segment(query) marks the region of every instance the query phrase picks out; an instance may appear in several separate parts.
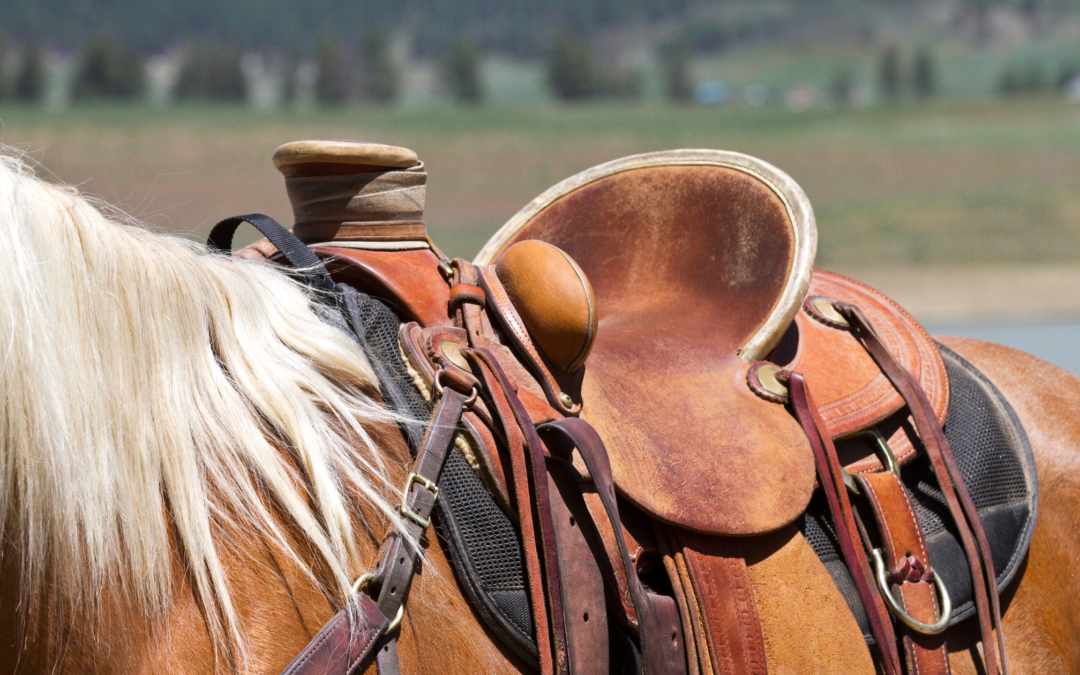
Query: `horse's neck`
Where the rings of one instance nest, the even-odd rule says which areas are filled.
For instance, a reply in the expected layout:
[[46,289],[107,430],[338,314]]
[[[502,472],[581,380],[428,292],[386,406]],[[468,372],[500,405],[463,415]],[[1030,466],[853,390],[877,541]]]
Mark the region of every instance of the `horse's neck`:
[[[119,588],[108,587],[102,597],[102,611],[90,622],[83,612],[69,607],[34,613],[25,632],[19,622],[19,570],[11,568],[18,555],[4,555],[0,571],[0,673],[46,673],[143,672],[210,673],[217,668],[228,673],[230,654],[216,654],[203,615],[203,606],[186,577],[183,553],[174,545],[172,559],[174,584],[172,601],[164,622],[150,626],[145,617],[126,609]],[[279,674],[341,605],[308,571],[315,562],[314,555],[300,564],[277,551],[254,531],[247,536],[228,537],[239,545],[221,545],[219,552],[228,577],[229,590],[246,638],[246,667],[250,673]],[[404,672],[423,672],[424,664],[443,663],[453,672],[514,672],[524,669],[498,647],[499,642],[487,634],[455,584],[453,572],[443,549],[436,540],[426,546],[425,563],[411,593],[398,645]],[[384,453],[390,485],[402,484],[410,466],[407,445],[397,429],[385,425],[371,430]],[[359,501],[362,517],[354,522],[360,556],[359,573],[370,570],[376,562],[383,520]],[[299,533],[287,528],[297,552],[305,550]]]

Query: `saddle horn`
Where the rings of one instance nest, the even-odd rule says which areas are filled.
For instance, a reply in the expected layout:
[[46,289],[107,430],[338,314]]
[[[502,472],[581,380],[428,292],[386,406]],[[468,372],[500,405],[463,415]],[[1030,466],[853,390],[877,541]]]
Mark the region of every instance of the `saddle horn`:
[[274,150],[273,164],[285,177],[287,193],[295,216],[294,234],[306,243],[323,242],[362,242],[365,248],[400,250],[403,242],[415,242],[414,248],[428,245],[426,228],[423,222],[427,174],[424,165],[412,149],[369,142],[338,140],[306,140],[287,143]]

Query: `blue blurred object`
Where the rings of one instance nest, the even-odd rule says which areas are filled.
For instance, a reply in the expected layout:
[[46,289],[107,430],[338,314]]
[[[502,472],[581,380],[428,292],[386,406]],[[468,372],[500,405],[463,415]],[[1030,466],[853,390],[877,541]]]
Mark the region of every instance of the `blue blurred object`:
[[1051,363],[1080,377],[1080,320],[1068,320],[1044,321],[1025,323],[930,323],[925,326],[931,335],[963,337],[993,342],[1018,349]]
[[703,105],[719,105],[727,101],[729,97],[728,87],[721,83],[713,81],[705,81],[699,83],[696,89],[696,100]]

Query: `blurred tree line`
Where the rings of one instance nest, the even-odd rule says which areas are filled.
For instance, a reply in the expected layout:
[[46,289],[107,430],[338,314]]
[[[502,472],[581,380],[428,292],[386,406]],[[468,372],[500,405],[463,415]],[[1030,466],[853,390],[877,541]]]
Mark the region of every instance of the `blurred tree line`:
[[[465,39],[478,50],[528,58],[540,58],[549,50],[552,33],[561,28],[590,38],[607,29],[630,23],[654,24],[660,21],[682,23],[682,38],[692,51],[715,51],[733,43],[762,38],[803,19],[828,15],[840,19],[857,11],[897,8],[920,8],[926,0],[803,0],[780,3],[741,2],[753,11],[743,11],[736,0],[514,0],[410,0],[406,2],[380,2],[376,0],[323,0],[315,4],[288,0],[186,0],[182,3],[161,0],[7,0],[0,2],[0,24],[8,35],[48,37],[62,44],[79,44],[94,35],[110,34],[123,43],[149,52],[162,45],[185,41],[222,45],[242,51],[314,52],[322,36],[338,27],[410,26],[417,55],[427,58],[451,53]],[[990,11],[1003,5],[1032,18],[1080,9],[1080,0],[958,0],[952,4],[973,16],[981,34],[988,31]],[[734,9],[721,21],[712,10]]]
[[[161,52],[161,45],[181,45],[180,65],[167,84],[169,100],[235,102],[252,101],[252,75],[242,55],[258,55],[280,81],[274,99],[285,103],[301,97],[327,107],[362,102],[390,105],[401,96],[402,66],[392,56],[389,26],[409,25],[408,54],[435,62],[443,90],[461,104],[476,105],[486,100],[483,55],[525,55],[545,61],[547,87],[557,99],[571,103],[601,99],[638,100],[645,94],[643,72],[595,47],[605,43],[604,28],[632,22],[666,20],[665,38],[654,46],[665,96],[674,103],[713,102],[701,93],[700,84],[693,78],[693,60],[747,40],[761,40],[808,16],[838,17],[851,9],[850,0],[806,0],[795,5],[763,4],[716,0],[711,9],[740,6],[740,13],[700,14],[701,0],[547,0],[541,9],[526,0],[506,0],[502,2],[413,0],[409,3],[375,3],[364,0],[325,0],[317,7],[271,0],[244,0],[209,5],[208,0],[191,0],[164,13],[162,0],[113,0],[87,3],[81,0],[17,0],[0,4],[0,26],[23,39],[13,50],[0,47],[0,98],[38,102],[57,81],[48,77],[56,58],[42,47],[62,44],[74,60],[66,92],[76,101],[140,99],[161,81],[146,68],[146,54]],[[884,102],[931,98],[941,91],[939,68],[932,52],[925,47],[904,50],[887,44],[878,54],[871,97]],[[1080,71],[1080,67],[1068,62],[1052,73],[1045,63],[1008,63],[1001,71],[997,90],[1003,95],[1022,95],[1065,88]],[[957,0],[972,16],[986,18],[990,9],[1004,4],[1032,18],[1080,4],[1080,0]],[[840,106],[866,99],[867,79],[860,81],[850,63],[836,67],[826,94]],[[871,4],[900,7],[920,0],[867,0]],[[24,36],[48,35],[47,43]],[[83,45],[77,55],[70,54],[71,45]],[[339,28],[325,31],[328,22]]]

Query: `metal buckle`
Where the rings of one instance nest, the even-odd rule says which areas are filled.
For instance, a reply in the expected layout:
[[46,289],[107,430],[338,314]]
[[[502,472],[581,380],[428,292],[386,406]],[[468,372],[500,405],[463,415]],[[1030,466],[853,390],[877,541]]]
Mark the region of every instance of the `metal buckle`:
[[383,632],[383,635],[387,635],[396,629],[400,624],[403,618],[404,604],[400,605],[395,617],[394,618]]
[[[899,464],[892,450],[884,436],[875,427],[855,434],[848,438],[868,437],[874,440],[876,445],[875,453],[881,461],[884,468],[899,477],[900,473]],[[854,477],[844,469],[843,474],[843,482],[850,492],[857,495],[861,494]]]
[[407,503],[410,494],[411,488],[414,483],[419,483],[426,489],[433,493],[433,499],[437,498],[439,491],[438,485],[432,481],[414,472],[409,474],[403,490],[400,508],[402,515],[408,518],[426,530],[431,524],[430,519],[425,519],[409,507]]
[[900,606],[890,591],[882,549],[874,549],[871,553],[875,567],[875,576],[883,598],[891,611],[900,621],[913,630],[928,635],[938,635],[948,627],[951,620],[952,610],[951,599],[940,575],[934,574],[934,580],[941,603],[941,608],[939,612],[939,620],[933,624],[925,624],[914,619]]

